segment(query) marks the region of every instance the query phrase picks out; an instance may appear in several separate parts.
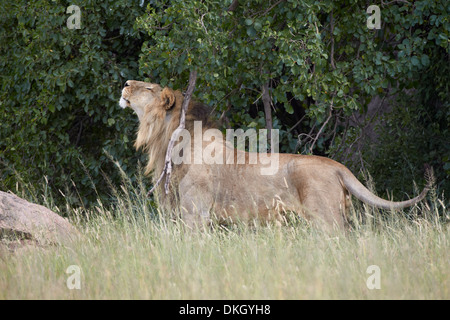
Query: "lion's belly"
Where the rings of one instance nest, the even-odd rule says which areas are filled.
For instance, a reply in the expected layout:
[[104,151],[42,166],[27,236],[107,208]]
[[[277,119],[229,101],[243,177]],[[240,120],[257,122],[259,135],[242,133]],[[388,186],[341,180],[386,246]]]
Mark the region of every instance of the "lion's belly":
[[291,185],[286,177],[286,169],[282,167],[277,174],[266,176],[259,174],[259,169],[246,166],[231,166],[225,170],[211,170],[213,184],[211,186],[214,197],[212,212],[221,220],[231,219],[234,220],[248,220],[256,218],[266,220],[279,219],[282,214],[287,211],[296,211],[299,206],[299,198],[295,188]]

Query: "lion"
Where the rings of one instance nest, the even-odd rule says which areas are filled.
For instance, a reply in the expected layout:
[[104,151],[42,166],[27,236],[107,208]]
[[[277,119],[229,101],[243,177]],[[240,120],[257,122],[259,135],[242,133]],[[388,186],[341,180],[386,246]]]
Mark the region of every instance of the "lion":
[[[293,212],[314,223],[327,229],[334,228],[343,229],[348,225],[347,212],[351,203],[350,199],[351,195],[369,205],[384,209],[398,209],[414,205],[425,197],[430,188],[429,183],[418,196],[410,200],[399,202],[388,201],[373,194],[355,177],[347,167],[331,159],[322,156],[277,153],[272,155],[278,157],[277,170],[273,170],[272,174],[262,174],[263,163],[239,163],[238,161],[222,163],[191,162],[175,164],[172,172],[170,193],[166,195],[163,188],[157,187],[157,199],[162,207],[177,211],[183,221],[190,227],[209,224],[214,219],[219,222],[260,220],[266,222],[272,221],[282,222],[287,212]],[[148,161],[145,168],[145,175],[153,174],[153,183],[160,176],[164,169],[166,153],[170,139],[180,122],[181,105],[184,99],[182,92],[155,84],[132,80],[128,80],[123,89],[119,104],[123,108],[132,108],[137,115],[140,123],[135,144],[137,150],[141,149],[148,154]],[[193,138],[196,123],[201,123],[202,133],[216,126],[209,116],[211,112],[209,107],[193,99],[187,107],[185,129]],[[190,161],[198,152],[202,152],[214,144],[215,152],[230,155],[235,159],[240,155],[249,160],[252,153],[234,149],[232,153],[227,153],[234,147],[229,144],[210,139],[212,141],[190,142],[186,154]]]

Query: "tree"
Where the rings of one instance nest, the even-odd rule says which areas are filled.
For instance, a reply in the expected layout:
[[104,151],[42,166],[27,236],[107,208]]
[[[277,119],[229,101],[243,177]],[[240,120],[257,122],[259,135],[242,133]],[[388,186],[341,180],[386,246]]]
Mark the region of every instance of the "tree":
[[[138,19],[138,26],[152,38],[152,42],[144,43],[139,66],[147,79],[177,88],[185,88],[189,71],[193,68],[198,69],[197,97],[220,111],[230,126],[263,128],[273,121],[273,127],[280,130],[281,151],[326,154],[339,158],[340,143],[350,145],[357,137],[358,128],[349,128],[349,118],[355,112],[364,113],[367,104],[375,96],[392,96],[407,89],[418,87],[422,72],[432,65],[448,61],[449,4],[444,1],[390,1],[379,5],[381,16],[380,29],[368,28],[368,3],[359,1],[304,1],[282,0],[265,1],[259,0],[237,1],[190,1],[173,0],[157,2],[148,6],[148,14]],[[440,146],[434,161],[439,178],[444,179],[449,174],[448,153]],[[443,103],[448,97],[448,85],[435,88],[428,87],[440,101],[437,106],[441,109],[449,105]],[[268,88],[273,110],[268,109],[263,88]],[[414,173],[414,178],[420,181],[423,171],[420,166]],[[448,137],[448,130],[441,127],[442,133]],[[418,108],[426,108],[426,103]]]
[[104,149],[120,162],[121,166],[131,174],[136,169],[129,167],[129,160],[134,167],[137,160],[129,142],[133,138],[136,118],[122,112],[117,103],[123,83],[128,79],[138,77],[138,56],[145,35],[133,29],[134,20],[145,12],[145,8],[140,6],[138,1],[77,1],[81,14],[80,29],[68,29],[67,22],[72,13],[66,11],[71,1],[34,1],[15,1],[2,3],[0,19],[0,77],[1,81],[0,104],[0,187],[4,189],[14,189],[19,175],[24,182],[36,187],[43,184],[45,176],[54,192],[62,191],[70,203],[94,201],[99,193],[104,199],[109,193],[102,172],[117,184],[121,179],[105,153]]
[[[360,140],[360,128],[350,121],[354,113],[365,113],[368,102],[377,96],[402,99],[386,119],[387,127],[381,127],[380,145],[370,145],[361,155],[378,182],[382,179],[381,190],[400,185],[410,195],[413,188],[398,182],[402,179],[421,181],[423,162],[432,163],[442,187],[450,191],[449,111],[448,98],[449,21],[450,3],[446,1],[376,1],[380,11],[380,29],[368,28],[370,1],[218,0],[107,1],[81,0],[77,2],[38,0],[32,2],[20,0],[4,3],[0,8],[0,189],[14,189],[19,177],[37,188],[46,176],[53,191],[62,190],[69,202],[95,203],[97,198],[108,198],[109,191],[102,172],[115,184],[121,183],[119,175],[104,151],[112,155],[132,178],[140,155],[135,153],[132,146],[137,120],[134,115],[116,107],[122,85],[128,79],[146,80],[185,90],[190,70],[198,70],[195,97],[212,106],[228,127],[280,129],[280,151],[312,153],[343,159],[342,150]],[[80,29],[68,29],[67,21],[71,15],[66,9],[71,5],[78,5],[81,14]],[[405,171],[405,159],[413,169]],[[407,157],[397,161],[400,152]]]

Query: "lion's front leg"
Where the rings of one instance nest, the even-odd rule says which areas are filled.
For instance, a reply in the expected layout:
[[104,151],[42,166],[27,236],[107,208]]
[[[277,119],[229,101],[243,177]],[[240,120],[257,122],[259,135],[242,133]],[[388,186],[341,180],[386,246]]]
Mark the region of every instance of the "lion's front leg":
[[211,223],[210,211],[213,203],[211,195],[209,193],[199,189],[200,188],[191,187],[188,191],[180,194],[180,203],[181,217],[188,227],[193,228],[201,228],[205,227]]

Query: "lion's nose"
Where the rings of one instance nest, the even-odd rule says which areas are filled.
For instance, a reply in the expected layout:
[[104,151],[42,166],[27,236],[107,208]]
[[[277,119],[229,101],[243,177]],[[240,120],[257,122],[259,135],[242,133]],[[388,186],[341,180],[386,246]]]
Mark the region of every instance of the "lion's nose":
[[130,85],[128,82],[129,81],[125,82],[124,87],[126,87]]

